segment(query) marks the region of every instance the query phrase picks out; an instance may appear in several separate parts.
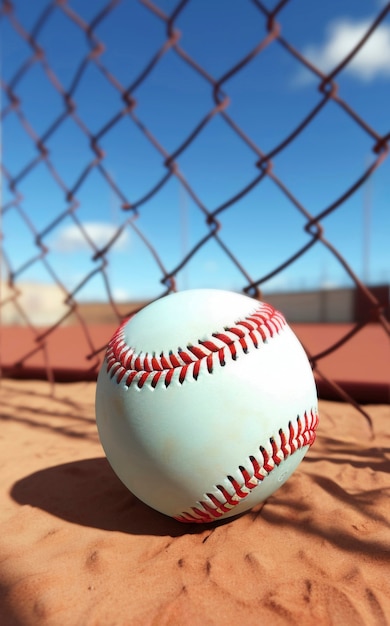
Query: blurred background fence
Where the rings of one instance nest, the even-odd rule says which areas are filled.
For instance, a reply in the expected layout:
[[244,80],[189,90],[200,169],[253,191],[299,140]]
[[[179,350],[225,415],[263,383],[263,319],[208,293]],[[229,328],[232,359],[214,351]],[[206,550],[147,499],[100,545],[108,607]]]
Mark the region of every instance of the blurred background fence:
[[2,67],[1,71],[2,163],[1,240],[1,363],[3,376],[42,376],[51,381],[96,378],[105,343],[121,318],[150,301],[176,290],[199,287],[234,289],[271,302],[285,313],[308,351],[322,396],[347,400],[367,415],[358,402],[389,401],[389,297],[390,173],[388,157],[390,141],[390,4],[381,1],[313,3],[307,0],[209,2],[190,0],[37,1],[1,0]]

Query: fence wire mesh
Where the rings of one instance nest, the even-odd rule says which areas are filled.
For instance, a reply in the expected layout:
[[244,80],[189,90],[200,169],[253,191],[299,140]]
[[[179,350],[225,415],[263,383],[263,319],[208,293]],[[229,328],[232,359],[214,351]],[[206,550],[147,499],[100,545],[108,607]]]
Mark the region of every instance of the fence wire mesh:
[[[248,2],[259,36],[251,48],[231,62],[220,75],[213,75],[186,45],[181,19],[194,5],[193,0],[183,0],[179,3],[119,0],[91,4],[88,11],[97,13],[86,18],[86,5],[65,0],[37,3],[34,21],[27,26],[20,16],[22,2],[1,0],[1,28],[12,34],[12,41],[24,51],[11,74],[3,60],[1,117],[3,126],[19,124],[15,139],[20,147],[18,161],[8,162],[8,147],[4,139],[2,170],[3,185],[2,218],[2,280],[1,311],[12,305],[33,334],[35,346],[13,364],[15,371],[26,366],[36,351],[45,355],[49,338],[72,317],[81,325],[88,348],[86,355],[94,372],[99,367],[103,346],[96,345],[79,306],[83,291],[98,277],[104,287],[105,297],[118,321],[128,312],[119,306],[112,284],[113,251],[127,232],[144,248],[156,268],[152,299],[177,290],[182,274],[211,241],[228,260],[243,292],[259,298],[265,285],[317,246],[325,247],[366,303],[367,317],[353,326],[340,340],[310,357],[316,373],[336,389],[340,397],[358,405],[345,391],[321,372],[321,359],[355,337],[368,324],[376,321],[387,335],[390,329],[383,306],[326,233],[326,218],[340,210],[386,160],[390,145],[390,131],[378,130],[361,117],[354,103],[342,98],[339,80],[390,14],[390,2],[382,6],[359,40],[327,74],[284,35],[289,10],[300,11],[291,0],[283,0],[274,4],[257,0]],[[338,132],[342,137],[344,123],[363,135],[372,156],[355,179],[345,183],[341,193],[317,211],[278,172],[279,160],[330,106],[338,108],[340,121]],[[305,112],[270,149],[264,148],[258,131],[249,132],[231,103],[230,84],[262,57],[279,48],[311,77],[311,92]],[[272,184],[293,212],[300,213],[303,237],[288,256],[281,249],[278,264],[264,272],[261,249],[252,251],[257,260],[250,269],[223,234],[227,214],[235,214],[239,236],[241,201],[264,184]],[[185,174],[185,156],[202,136],[206,138],[215,119],[251,155],[252,167],[247,169],[246,183],[216,204],[202,199],[207,195],[197,179]],[[206,92],[209,105],[201,107],[191,127],[180,123],[180,112],[172,141],[164,142],[154,128],[153,118],[165,115],[157,93],[150,86],[151,78],[168,56],[181,63],[194,85],[190,97],[198,87]],[[174,266],[167,266],[163,236],[153,239],[142,225],[142,214],[153,211],[160,221],[169,220],[172,209],[157,203],[171,181],[175,180],[183,195],[204,225],[200,235],[195,241],[192,234]],[[65,305],[62,314],[42,331],[21,298],[21,284],[38,265],[44,269],[50,282],[58,287]],[[132,164],[122,168],[118,164],[133,148],[125,136],[115,164],[109,146],[110,135],[122,132],[124,119],[143,137],[147,154],[161,166],[157,177],[152,166],[147,189],[137,196],[128,185]],[[123,18],[122,10],[132,11],[136,3],[147,13],[150,26],[148,53],[138,59],[129,35],[128,45],[106,62],[105,26]],[[78,282],[70,288],[66,279],[66,269],[53,263],[53,234],[69,220],[90,252],[88,262],[81,268]],[[98,174],[100,187],[122,208],[116,224],[103,243],[83,221],[83,205],[98,201],[87,195]],[[34,123],[30,102],[38,100],[34,89],[22,87],[38,69],[51,89],[47,104],[42,101],[46,125]],[[12,216],[29,234],[33,248],[20,263],[13,251],[18,245],[18,232],[7,228],[7,219]],[[77,156],[69,155],[53,150],[54,140],[61,142],[71,124],[79,139]],[[65,44],[73,62],[66,65],[66,84],[49,49]],[[57,188],[58,203],[45,204],[45,186]],[[99,76],[98,89],[85,98],[91,72]],[[206,31],[210,6],[198,5]],[[315,159],[320,146],[315,146],[300,159]],[[232,55],[215,44],[218,54],[230,59]],[[46,357],[47,377],[56,378]],[[66,163],[73,159],[75,163],[70,176]],[[148,115],[143,114],[145,100],[149,101]],[[35,195],[27,191],[35,179]],[[132,272],[143,272],[137,264],[132,264]],[[32,207],[40,204],[39,220]],[[230,25],[231,30],[240,31],[240,23]],[[61,29],[72,34],[61,36]],[[158,27],[162,36],[153,35]],[[129,70],[133,63],[138,73]],[[223,133],[220,150],[224,150]],[[197,36],[203,38],[202,28]]]

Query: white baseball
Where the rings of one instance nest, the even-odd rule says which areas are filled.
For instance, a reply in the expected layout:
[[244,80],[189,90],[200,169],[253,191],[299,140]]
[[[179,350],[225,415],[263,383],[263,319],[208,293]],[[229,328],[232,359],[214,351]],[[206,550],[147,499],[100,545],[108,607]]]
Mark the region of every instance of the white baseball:
[[297,467],[314,440],[318,419],[317,397],[313,374],[304,350],[282,315],[271,306],[240,294],[220,290],[198,289],[172,294],[150,304],[121,325],[110,342],[98,379],[96,394],[96,417],[100,440],[111,466],[128,489],[146,504],[182,522],[212,522],[242,513],[267,498],[287,480]]

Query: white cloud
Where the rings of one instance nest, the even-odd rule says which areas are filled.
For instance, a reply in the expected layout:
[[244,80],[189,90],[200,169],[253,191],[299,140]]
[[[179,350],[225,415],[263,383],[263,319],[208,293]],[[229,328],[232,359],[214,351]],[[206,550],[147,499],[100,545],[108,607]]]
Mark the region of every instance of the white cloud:
[[[57,251],[67,253],[85,250],[91,251],[91,247],[80,228],[75,224],[62,229],[54,242],[54,247]],[[112,224],[101,222],[85,222],[82,225],[89,238],[93,241],[96,247],[100,248],[107,244],[117,231],[117,227]],[[123,250],[128,246],[129,240],[128,232],[124,230],[113,245],[113,249],[118,250]]]
[[[327,73],[336,67],[352,50],[363,37],[372,23],[371,19],[356,21],[349,18],[342,18],[329,24],[326,33],[326,40],[324,44],[307,46],[303,51],[304,55],[323,72]],[[390,77],[390,25],[382,24],[370,36],[363,46],[346,66],[345,71],[361,80],[369,81],[379,76],[385,76]],[[300,83],[305,82],[302,75]]]
[[113,289],[112,293],[113,299],[117,302],[128,302],[131,300],[131,296],[129,291],[124,288],[120,287],[117,287]]

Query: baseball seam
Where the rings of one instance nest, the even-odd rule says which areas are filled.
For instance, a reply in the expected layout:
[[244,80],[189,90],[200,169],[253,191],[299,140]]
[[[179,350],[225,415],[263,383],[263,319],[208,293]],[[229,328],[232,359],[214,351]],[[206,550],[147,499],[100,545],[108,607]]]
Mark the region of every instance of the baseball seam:
[[312,410],[304,413],[303,421],[298,415],[296,421],[296,429],[290,421],[287,433],[280,429],[277,437],[271,437],[266,447],[260,446],[255,455],[249,456],[245,465],[240,465],[235,477],[228,475],[224,485],[218,484],[212,492],[204,494],[202,500],[198,501],[194,507],[173,517],[178,521],[186,523],[203,523],[214,522],[233,509],[239,504],[285,459],[301,449],[314,443],[319,419],[316,411]]
[[106,360],[107,372],[111,378],[115,378],[118,384],[122,382],[128,387],[132,386],[141,389],[147,382],[152,390],[163,383],[168,388],[177,372],[177,380],[181,385],[189,376],[196,380],[201,372],[205,370],[211,374],[215,365],[224,366],[227,358],[235,360],[239,357],[239,350],[248,355],[250,347],[259,348],[261,344],[265,343],[286,326],[286,322],[282,314],[267,303],[260,303],[253,313],[235,322],[234,325],[225,327],[222,332],[213,332],[209,339],[199,340],[196,345],[188,343],[185,349],[179,347],[176,352],[170,350],[167,354],[159,353],[138,352],[126,343],[125,328],[128,318],[121,324],[109,343],[106,353]]

